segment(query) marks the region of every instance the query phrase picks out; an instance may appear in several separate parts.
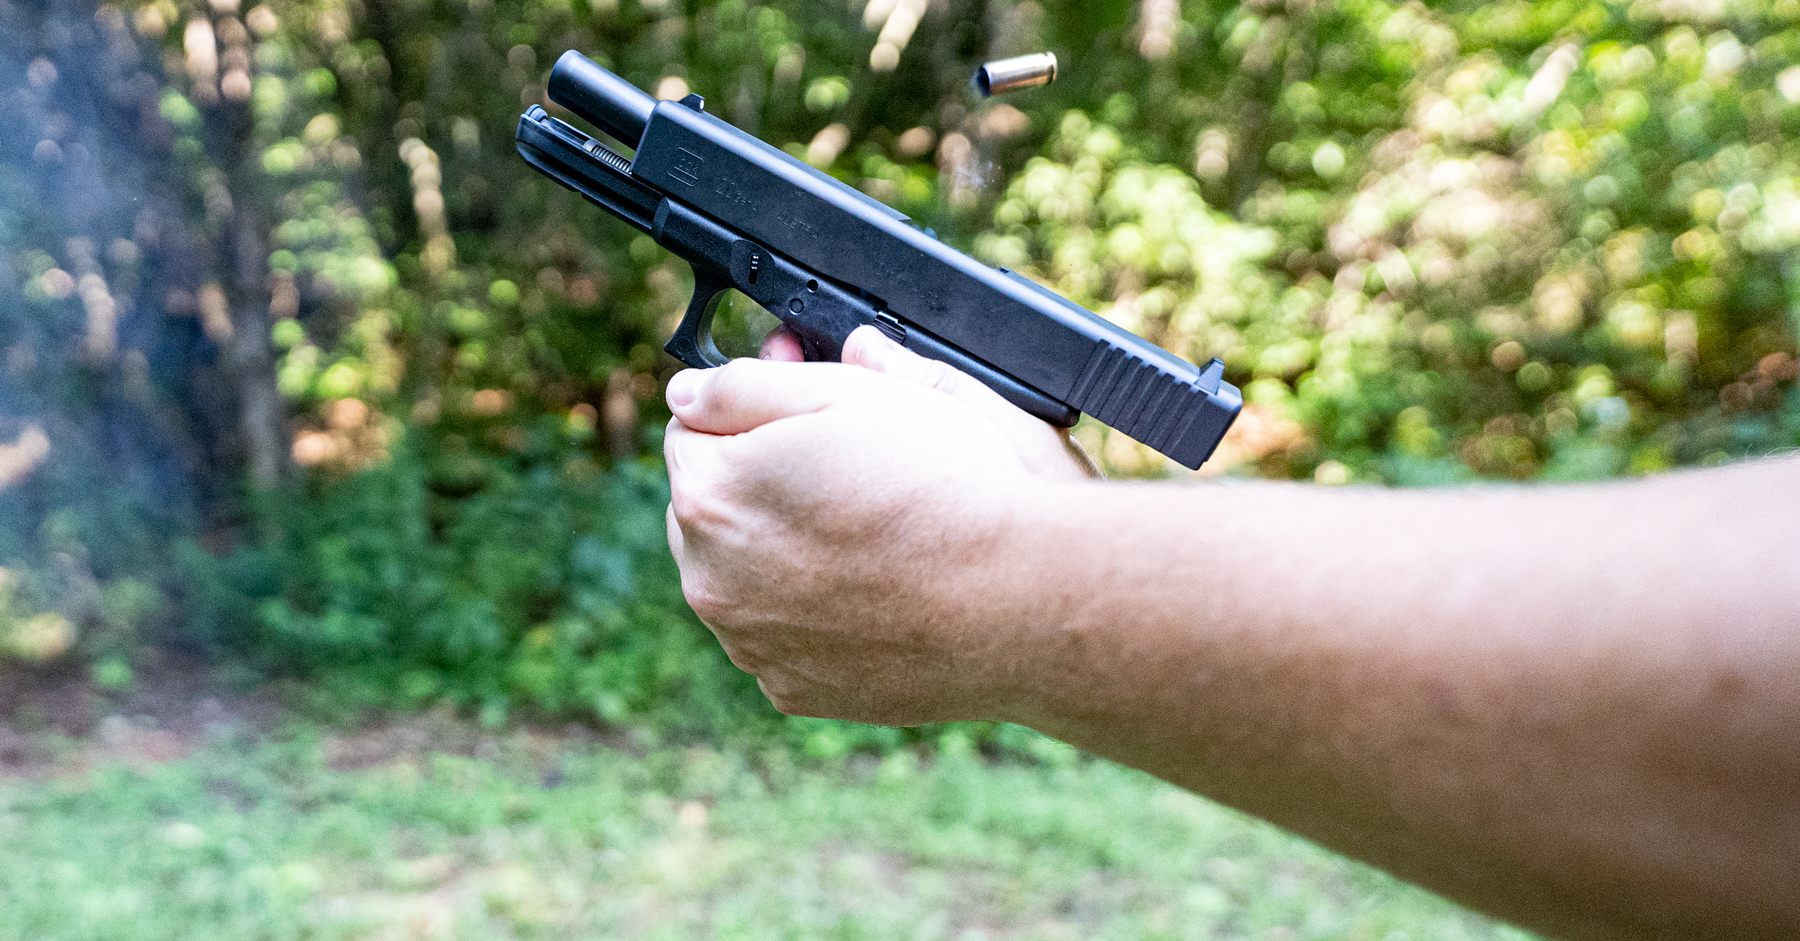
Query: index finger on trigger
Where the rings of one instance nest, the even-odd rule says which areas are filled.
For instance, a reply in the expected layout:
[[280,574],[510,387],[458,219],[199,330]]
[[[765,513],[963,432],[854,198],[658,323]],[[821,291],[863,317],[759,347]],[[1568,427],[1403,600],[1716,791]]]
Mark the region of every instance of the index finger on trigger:
[[804,351],[797,336],[785,326],[777,326],[764,339],[759,350],[759,359],[780,362],[801,362],[805,360]]

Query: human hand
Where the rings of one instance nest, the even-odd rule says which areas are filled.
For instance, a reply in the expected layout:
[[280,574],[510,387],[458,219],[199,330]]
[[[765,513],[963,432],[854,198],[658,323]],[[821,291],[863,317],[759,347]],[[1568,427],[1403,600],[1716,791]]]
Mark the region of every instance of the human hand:
[[[981,382],[949,365],[907,351],[870,326],[855,331],[843,350],[843,362],[859,365],[905,381],[934,388],[970,405],[1003,429],[1029,470],[1044,478],[1081,479],[1103,477],[1098,465],[1064,429],[1056,428],[1019,410]],[[805,357],[798,338],[784,327],[776,327],[762,342],[759,359],[781,362],[803,362]]]
[[994,570],[1002,562],[1014,508],[1053,481],[1086,477],[1056,430],[1020,412],[968,376],[904,350],[869,327],[848,338],[842,364],[796,364],[798,348],[773,339],[763,361],[739,360],[718,369],[682,372],[669,385],[672,420],[665,446],[672,488],[668,534],[689,602],[739,667],[757,676],[764,694],[783,712],[901,725],[994,716],[1008,698],[1017,620],[1003,617]]

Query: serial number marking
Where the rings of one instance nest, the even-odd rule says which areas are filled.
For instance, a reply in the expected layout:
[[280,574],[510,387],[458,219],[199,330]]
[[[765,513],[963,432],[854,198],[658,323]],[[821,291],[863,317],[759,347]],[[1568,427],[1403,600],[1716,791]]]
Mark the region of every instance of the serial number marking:
[[792,214],[783,211],[776,213],[775,217],[778,222],[787,227],[817,240],[818,234],[814,226],[805,222]]

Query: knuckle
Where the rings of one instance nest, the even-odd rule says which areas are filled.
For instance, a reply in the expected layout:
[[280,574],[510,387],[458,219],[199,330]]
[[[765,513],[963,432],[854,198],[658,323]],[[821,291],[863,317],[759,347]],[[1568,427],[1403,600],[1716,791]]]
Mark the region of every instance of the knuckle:
[[729,518],[728,501],[716,483],[695,478],[691,474],[685,479],[678,481],[673,480],[670,492],[670,505],[673,515],[685,530],[697,529],[703,531],[718,527]]
[[685,526],[694,524],[698,521],[702,499],[697,492],[697,488],[690,486],[672,486],[671,491],[670,508],[676,520]]
[[701,579],[684,579],[682,588],[684,597],[689,606],[702,621],[715,628],[731,623],[734,606],[730,600],[705,581]]
[[746,359],[735,359],[715,369],[705,388],[706,406],[712,410],[730,411],[741,403],[747,378],[746,371],[755,368],[756,360]]
[[779,678],[758,677],[759,687],[775,709],[785,715],[797,717],[823,718],[827,717],[823,709]]
[[922,384],[948,394],[955,395],[958,389],[961,374],[948,364],[932,359],[923,359],[920,374]]
[[663,451],[668,473],[672,479],[678,479],[686,469],[680,431],[685,427],[679,418],[671,418],[665,428],[664,434]]
[[766,665],[761,659],[750,653],[740,644],[730,641],[726,636],[715,630],[715,635],[720,637],[721,645],[731,663],[740,670],[753,676],[757,675],[765,669]]
[[771,704],[778,712],[791,717],[810,717],[805,709],[795,701],[780,695],[773,695],[769,697]]

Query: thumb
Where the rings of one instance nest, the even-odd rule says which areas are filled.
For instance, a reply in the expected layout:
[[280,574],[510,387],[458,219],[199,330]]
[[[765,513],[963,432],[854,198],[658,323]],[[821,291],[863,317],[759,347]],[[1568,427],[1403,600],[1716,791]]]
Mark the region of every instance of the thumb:
[[874,327],[864,326],[856,329],[846,340],[843,352],[843,361],[908,382],[929,387],[955,398],[974,408],[990,420],[1009,428],[1028,421],[1030,428],[1042,423],[1011,404],[985,384],[946,363],[925,357],[903,347]]
[[964,403],[1002,430],[1027,468],[1040,475],[1084,479],[1100,476],[1097,466],[1064,430],[1054,428],[1021,410],[979,380],[943,362],[924,357],[897,344],[874,327],[865,326],[853,331],[844,344],[843,361],[901,380],[932,388]]
[[683,370],[670,379],[665,397],[673,413],[687,428],[713,435],[737,435],[783,418],[813,413],[866,390],[874,378],[866,370],[840,364],[781,362],[739,358],[717,368]]

